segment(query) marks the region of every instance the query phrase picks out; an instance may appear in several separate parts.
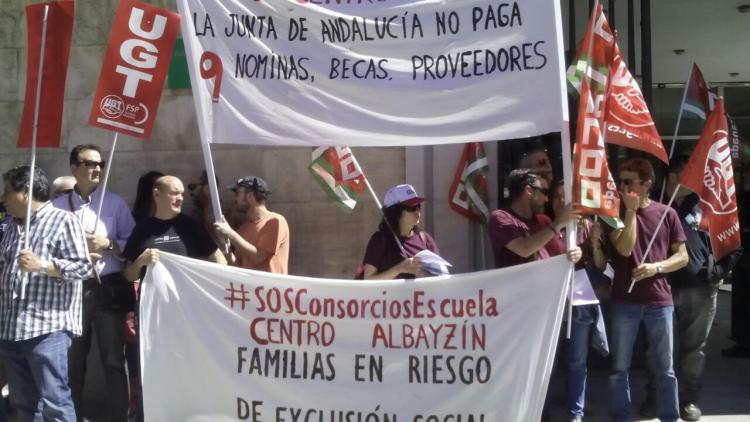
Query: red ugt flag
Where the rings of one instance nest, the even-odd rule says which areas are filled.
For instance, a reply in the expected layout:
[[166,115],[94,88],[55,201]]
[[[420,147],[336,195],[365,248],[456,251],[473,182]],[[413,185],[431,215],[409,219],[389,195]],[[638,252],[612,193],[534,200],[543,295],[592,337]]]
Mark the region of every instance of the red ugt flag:
[[723,99],[719,98],[704,127],[698,144],[682,173],[680,183],[698,194],[704,209],[703,220],[708,220],[709,235],[714,255],[717,261],[741,245],[733,171],[730,146],[727,139],[728,135],[727,124],[724,109]]
[[639,86],[622,59],[619,48],[615,42],[614,47],[615,53],[610,68],[610,83],[606,107],[606,130],[605,134],[606,142],[644,151],[653,155],[668,164],[668,157],[649,110]]
[[144,139],[150,137],[179,26],[179,15],[168,10],[132,0],[121,0],[116,12],[89,119],[89,125],[95,126]]
[[26,6],[28,47],[27,58],[27,72],[24,105],[17,145],[18,148],[30,148],[32,144],[33,127],[39,64],[41,53],[43,22],[45,7],[49,7],[47,17],[47,28],[43,68],[41,74],[41,94],[39,98],[39,123],[37,133],[37,148],[57,148],[60,144],[65,85],[74,21],[74,1],[57,1],[49,3],[43,3]]

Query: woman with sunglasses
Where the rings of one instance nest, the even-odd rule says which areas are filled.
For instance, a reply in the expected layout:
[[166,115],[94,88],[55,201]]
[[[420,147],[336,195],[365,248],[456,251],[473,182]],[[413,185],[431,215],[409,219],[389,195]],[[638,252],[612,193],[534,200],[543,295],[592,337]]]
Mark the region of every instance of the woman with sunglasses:
[[364,267],[364,279],[382,280],[389,279],[422,277],[428,275],[421,267],[420,259],[414,256],[422,250],[429,250],[439,255],[438,248],[433,238],[428,234],[420,229],[418,225],[421,215],[421,208],[424,198],[418,196],[413,187],[407,183],[390,188],[385,195],[383,211],[384,217],[377,231],[370,238],[363,261]]

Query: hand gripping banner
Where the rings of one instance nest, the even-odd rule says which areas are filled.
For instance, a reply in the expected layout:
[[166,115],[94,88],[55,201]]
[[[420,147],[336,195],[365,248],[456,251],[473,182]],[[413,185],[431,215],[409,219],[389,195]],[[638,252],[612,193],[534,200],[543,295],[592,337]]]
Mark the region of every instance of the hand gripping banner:
[[223,266],[162,253],[161,262],[149,269],[144,281],[141,303],[141,358],[146,420],[165,421],[305,420],[319,422],[370,421],[427,422],[437,420],[500,422],[540,420],[562,316],[568,261],[562,256],[506,269],[411,281],[397,280],[384,282],[320,279],[276,275]]

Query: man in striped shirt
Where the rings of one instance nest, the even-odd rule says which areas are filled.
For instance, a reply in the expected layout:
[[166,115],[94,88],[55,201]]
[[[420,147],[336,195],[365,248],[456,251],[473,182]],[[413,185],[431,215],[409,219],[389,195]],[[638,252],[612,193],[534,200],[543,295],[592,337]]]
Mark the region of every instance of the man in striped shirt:
[[[67,352],[73,337],[81,334],[81,298],[82,280],[90,276],[92,268],[83,229],[72,213],[55,208],[47,201],[49,194],[49,182],[43,171],[36,169],[34,173],[33,190],[29,195],[29,166],[19,166],[3,174],[4,190],[2,197],[9,214],[13,217],[0,244],[0,351],[6,362],[12,402],[18,413],[18,420],[50,420],[75,421],[75,412],[68,384]],[[30,200],[29,246],[24,245],[24,225]]]

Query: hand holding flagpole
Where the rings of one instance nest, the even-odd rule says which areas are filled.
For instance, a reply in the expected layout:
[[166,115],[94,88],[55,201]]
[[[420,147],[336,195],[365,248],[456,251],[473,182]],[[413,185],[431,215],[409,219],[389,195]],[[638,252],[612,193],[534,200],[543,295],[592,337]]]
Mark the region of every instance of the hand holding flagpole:
[[[678,183],[667,205],[667,209],[665,211],[662,215],[652,236],[642,257],[641,262],[637,262],[636,268],[642,264],[647,261],[650,251],[669,210],[677,194],[681,187]],[[634,286],[637,281],[640,281],[640,279],[637,280],[633,278],[629,287],[628,293],[631,293]]]

